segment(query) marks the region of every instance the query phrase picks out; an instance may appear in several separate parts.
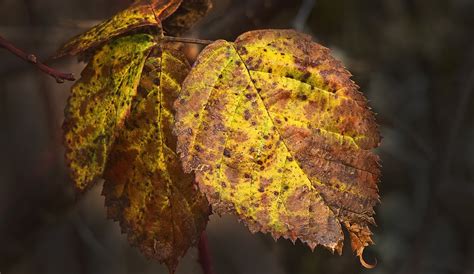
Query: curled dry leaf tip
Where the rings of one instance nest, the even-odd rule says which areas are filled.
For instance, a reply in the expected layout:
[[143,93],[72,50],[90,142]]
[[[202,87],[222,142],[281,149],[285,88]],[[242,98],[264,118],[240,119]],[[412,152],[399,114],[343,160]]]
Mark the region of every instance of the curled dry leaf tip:
[[363,257],[363,249],[362,252],[358,255],[359,259],[360,262],[362,266],[368,269],[372,269],[376,267],[378,262],[377,263],[377,258],[374,258],[374,263],[371,264],[366,262],[364,258]]

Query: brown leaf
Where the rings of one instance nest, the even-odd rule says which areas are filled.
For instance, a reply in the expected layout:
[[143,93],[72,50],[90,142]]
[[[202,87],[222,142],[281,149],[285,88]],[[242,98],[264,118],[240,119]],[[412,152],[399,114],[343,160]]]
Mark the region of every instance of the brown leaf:
[[361,256],[364,248],[372,242],[368,225],[374,223],[374,206],[378,201],[379,159],[371,150],[379,145],[380,138],[374,116],[369,109],[366,101],[342,64],[331,56],[329,50],[312,41],[309,36],[290,30],[262,30],[244,33],[235,42],[217,41],[204,49],[183,85],[183,91],[175,103],[178,150],[186,172],[196,171],[196,180],[217,213],[234,213],[253,231],[270,232],[276,238],[281,236],[293,240],[299,239],[313,248],[320,244],[333,251],[342,252],[343,236],[341,224],[345,226],[350,234],[353,249]]
[[180,6],[170,17],[163,21],[162,25],[164,30],[167,35],[177,36],[181,35],[188,30],[207,14],[212,7],[212,0],[184,0]]

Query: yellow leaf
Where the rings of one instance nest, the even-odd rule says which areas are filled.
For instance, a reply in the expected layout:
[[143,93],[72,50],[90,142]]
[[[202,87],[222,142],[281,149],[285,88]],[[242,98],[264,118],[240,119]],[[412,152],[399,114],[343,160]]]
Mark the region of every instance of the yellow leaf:
[[166,263],[172,273],[175,269],[179,259],[191,245],[196,244],[206,225],[209,213],[209,206],[205,197],[199,192],[194,184],[194,176],[184,173],[176,153],[176,138],[172,133],[174,122],[173,103],[181,89],[181,84],[190,68],[185,58],[181,53],[166,47],[163,52],[158,52],[147,59],[138,90],[138,94],[133,100],[131,109],[122,129],[118,131],[117,138],[111,150],[104,174],[105,183],[103,193],[105,197],[109,217],[119,221],[123,231],[127,233],[129,241],[138,247],[146,256]]
[[181,4],[182,0],[141,0],[134,3],[126,9],[118,13],[111,18],[92,28],[86,32],[75,37],[61,47],[55,56],[57,58],[67,55],[75,55],[83,52],[87,50],[101,45],[118,35],[126,33],[136,29],[151,26],[161,27],[161,21],[171,15]]
[[380,138],[374,116],[370,111],[364,98],[341,63],[333,58],[327,49],[312,41],[309,36],[289,30],[264,30],[245,33],[234,42],[218,41],[204,49],[183,85],[183,91],[175,103],[178,150],[186,172],[196,171],[196,180],[216,212],[237,214],[252,231],[270,232],[276,238],[283,236],[294,241],[299,239],[314,249],[316,245],[322,245],[333,251],[342,252],[343,237],[342,224],[349,230],[353,248],[361,258],[363,248],[372,242],[368,225],[374,223],[374,206],[378,201],[379,158],[370,151],[379,145]]
[[142,69],[146,58],[151,48],[154,44],[152,36],[143,34],[139,34],[118,39],[106,45],[97,52],[82,73],[81,78],[73,87],[65,112],[65,120],[63,125],[66,150],[66,156],[72,175],[77,190],[82,191],[91,186],[94,181],[102,174],[107,157],[115,137],[114,133],[122,124],[129,110],[132,99],[136,93]]

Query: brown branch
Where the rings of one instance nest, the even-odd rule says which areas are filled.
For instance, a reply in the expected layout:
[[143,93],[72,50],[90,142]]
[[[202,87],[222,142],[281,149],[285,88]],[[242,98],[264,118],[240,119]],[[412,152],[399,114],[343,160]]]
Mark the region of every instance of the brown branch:
[[44,73],[48,74],[55,79],[57,83],[64,83],[65,80],[71,81],[75,81],[74,75],[70,73],[66,73],[60,72],[44,64],[37,60],[37,57],[33,54],[29,54],[16,47],[10,42],[1,36],[0,37],[0,47],[2,47],[18,57],[34,65]]
[[214,272],[212,268],[211,258],[208,243],[207,236],[205,232],[206,231],[203,231],[198,245],[198,250],[199,262],[202,268],[204,274],[214,274]]
[[159,37],[159,42],[174,42],[189,43],[205,45],[208,45],[214,42],[214,41],[209,40],[205,40],[192,38],[178,37],[169,36]]

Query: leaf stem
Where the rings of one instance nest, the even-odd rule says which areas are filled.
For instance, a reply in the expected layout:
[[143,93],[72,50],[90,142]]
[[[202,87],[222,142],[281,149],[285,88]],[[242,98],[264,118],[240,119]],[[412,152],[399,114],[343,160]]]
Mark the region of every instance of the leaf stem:
[[199,260],[198,260],[202,268],[204,274],[214,274],[212,267],[210,252],[208,244],[207,236],[205,232],[203,230],[198,246]]
[[208,45],[214,42],[214,41],[209,40],[205,40],[193,38],[180,37],[168,36],[164,36],[160,38],[159,37],[159,41],[168,42],[174,42],[189,43],[205,45]]
[[37,60],[37,57],[33,54],[29,54],[20,49],[16,47],[10,42],[1,36],[0,37],[0,47],[2,47],[18,57],[34,65],[44,73],[49,75],[55,79],[57,83],[64,83],[65,80],[71,81],[75,81],[74,75],[70,73],[66,73],[60,72],[44,64]]

